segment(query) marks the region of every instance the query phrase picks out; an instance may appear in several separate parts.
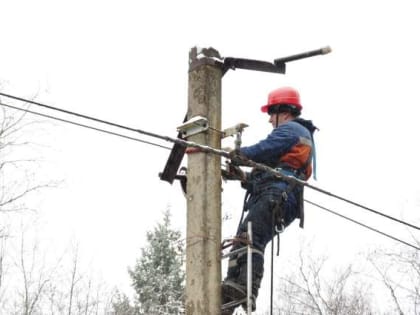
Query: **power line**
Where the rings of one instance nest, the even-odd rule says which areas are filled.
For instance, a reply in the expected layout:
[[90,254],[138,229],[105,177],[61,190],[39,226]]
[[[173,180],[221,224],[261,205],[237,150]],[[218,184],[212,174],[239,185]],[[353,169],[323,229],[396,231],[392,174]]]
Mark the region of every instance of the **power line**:
[[315,206],[319,208],[329,212],[335,215],[345,219],[354,223],[362,226],[368,229],[387,237],[418,250],[420,250],[420,247],[413,245],[395,237],[371,227],[360,222],[343,215],[322,206],[318,204],[305,199],[305,202]]
[[136,131],[136,129],[121,125],[111,122],[100,119],[90,116],[63,109],[38,102],[32,100],[26,99],[8,94],[2,93],[0,91],[0,95],[3,96],[23,102],[32,104],[38,106],[68,114],[80,117],[86,119],[109,125],[120,128],[132,131]]
[[45,114],[33,111],[26,109],[24,109],[0,102],[0,105],[10,108],[26,112],[32,114],[55,120],[71,124],[85,128],[113,135],[131,140],[135,141],[140,142],[154,146],[166,149],[171,150],[171,148],[166,146],[161,145],[147,141],[132,137],[113,132],[99,128],[91,126],[60,118]]
[[[303,185],[318,191],[360,207],[370,210],[375,213],[409,226],[419,229],[418,227],[387,215],[336,195],[309,184],[292,176],[287,176],[263,164],[257,163],[251,160],[243,161],[248,166],[254,167],[268,171],[278,177],[291,181],[297,182]],[[156,146],[167,149],[172,149],[155,143],[154,143],[123,135],[117,133],[68,120],[13,106],[0,101],[0,105],[18,110],[24,111],[36,115],[86,128],[105,133],[140,142]],[[158,138],[177,143],[185,146],[189,146],[198,148],[202,151],[229,157],[229,153],[227,152],[180,139],[174,139],[166,136],[156,135]],[[394,240],[416,249],[420,250],[419,248],[411,244],[359,222],[310,201],[306,200],[306,202],[318,207],[331,213],[357,224],[369,229]],[[132,128],[104,121],[91,117],[89,119],[100,122],[104,122],[109,125],[146,134],[154,138],[155,134]],[[59,110],[66,113],[70,113],[69,111],[63,110]],[[85,116],[77,114],[77,116]],[[0,95],[4,95],[1,92]],[[24,99],[18,99],[22,101]]]
[[[167,149],[172,149],[155,143],[150,142],[127,136],[106,130],[86,125],[68,120],[44,114],[26,109],[24,109],[0,102],[0,105],[10,108],[27,112],[36,115],[55,120],[67,123],[101,132],[140,142]],[[333,214],[340,217],[362,226],[394,240],[404,244],[420,251],[420,248],[413,245],[395,237],[368,226],[355,220],[340,214],[332,210],[326,208],[320,205],[305,199],[305,203],[306,202],[320,208]]]
[[198,148],[204,152],[216,154],[229,158],[228,152],[221,150],[212,148],[208,146],[196,144],[196,143],[176,138],[172,138],[167,136],[163,136],[155,133],[122,125],[90,116],[59,108],[30,100],[3,93],[0,92],[0,95],[23,102],[29,103],[38,106],[72,115],[86,119],[105,124],[115,127],[135,132],[174,143],[187,147],[193,147]]
[[199,149],[203,152],[216,154],[224,157],[229,158],[229,154],[228,152],[192,142],[177,138],[172,138],[167,136],[163,136],[155,133],[122,125],[90,116],[48,105],[30,100],[3,93],[0,92],[0,96],[4,96],[10,98],[23,102],[28,103],[39,106],[49,109],[80,117],[86,119],[105,124],[115,127],[135,132],[163,140],[181,145],[187,147],[194,147]]
[[319,188],[311,185],[311,188],[315,190],[330,196],[348,203],[366,210],[371,212],[389,219],[399,223],[415,229],[420,230],[420,227],[414,225],[404,221],[391,216],[378,211],[360,204],[360,203],[355,202],[340,196],[334,194]]
[[[32,104],[38,106],[57,111],[71,115],[101,123],[115,127],[142,134],[152,137],[161,139],[167,141],[180,144],[186,146],[195,146],[194,142],[190,142],[179,139],[175,139],[165,136],[143,130],[130,127],[119,124],[101,119],[75,112],[56,107],[31,100],[27,99],[0,92],[0,96],[4,96],[13,99],[23,102]],[[217,150],[219,154],[225,151],[218,150]],[[207,148],[211,150],[208,146]]]
[[365,206],[358,203],[337,195],[325,190],[310,184],[303,180],[297,178],[291,175],[285,175],[275,169],[273,169],[263,164],[259,163],[249,160],[242,160],[243,164],[247,166],[253,167],[258,169],[263,170],[275,176],[291,183],[297,184],[296,183],[327,195],[361,208],[382,216],[389,219],[399,223],[415,229],[420,230],[420,227],[414,225],[404,221],[378,211]]
[[[200,149],[200,151],[214,154],[222,156],[226,158],[233,159],[229,154],[229,152],[203,145],[177,138],[173,138],[142,130],[118,124],[82,114],[52,106],[30,100],[0,92],[0,95],[20,101],[32,104],[53,110],[59,111],[68,114],[73,115],[90,120],[135,132],[181,145],[187,147],[192,147]],[[246,159],[238,158],[237,161],[243,165],[265,171],[275,176],[291,183],[299,184],[340,200],[361,208],[399,223],[415,229],[420,230],[420,227],[414,225],[404,221],[378,211],[330,192],[310,184],[305,181],[292,176],[282,174],[281,172],[266,165]]]

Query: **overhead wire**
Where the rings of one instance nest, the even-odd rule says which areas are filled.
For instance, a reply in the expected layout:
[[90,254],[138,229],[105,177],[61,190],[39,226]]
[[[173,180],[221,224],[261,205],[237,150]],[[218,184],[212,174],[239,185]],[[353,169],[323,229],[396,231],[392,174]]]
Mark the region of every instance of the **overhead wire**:
[[19,97],[4,93],[0,92],[0,96],[4,96],[13,99],[23,102],[46,108],[52,110],[58,111],[67,114],[90,120],[104,124],[119,128],[138,133],[163,140],[181,145],[187,147],[194,147],[199,149],[204,152],[216,154],[224,157],[229,158],[229,153],[225,151],[218,149],[213,148],[209,146],[198,144],[194,142],[188,141],[182,139],[169,137],[139,129],[126,126],[112,122],[86,115],[71,111],[48,105]]
[[420,227],[396,218],[378,211],[365,206],[359,203],[350,200],[346,198],[342,197],[320,188],[313,185],[303,180],[297,178],[291,175],[285,175],[275,169],[273,169],[263,164],[254,162],[255,161],[248,160],[248,163],[246,160],[245,163],[248,166],[263,170],[268,172],[284,180],[288,181],[292,183],[296,183],[314,190],[348,203],[361,208],[399,223],[415,229],[420,230]]
[[420,227],[391,216],[373,209],[356,202],[350,200],[319,188],[314,186],[310,187],[315,190],[323,193],[327,195],[348,203],[376,214],[381,216],[399,223],[415,229],[420,230]]
[[128,136],[118,133],[103,129],[83,124],[54,116],[41,113],[27,109],[20,108],[0,101],[0,105],[17,110],[24,111],[28,113],[32,114],[46,118],[56,120],[58,121],[67,123],[81,127],[97,131],[104,133],[109,134],[127,139],[143,143],[162,148],[169,150],[173,149],[172,148],[158,144],[148,141]]
[[306,199],[304,201],[307,203],[317,207],[333,214],[347,220],[364,227],[368,229],[378,233],[389,238],[413,248],[420,251],[420,247],[418,247],[388,234],[376,229],[369,226],[346,216],[338,213],[332,210],[318,204],[310,201]]
[[2,96],[23,102],[31,104],[52,110],[58,111],[64,113],[72,115],[86,119],[110,125],[116,127],[132,131],[136,131],[135,129],[125,126],[111,122],[100,119],[90,116],[78,113],[60,108],[45,104],[31,100],[4,93],[0,92],[0,96]]
[[[199,149],[203,152],[210,153],[233,159],[230,155],[229,152],[203,145],[193,142],[177,138],[173,138],[142,130],[125,126],[86,115],[44,104],[8,94],[2,93],[0,91],[0,95],[20,101],[32,104],[53,110],[59,111],[68,114],[77,116],[86,119],[124,129],[178,144],[187,147],[194,147]],[[288,182],[296,183],[322,193],[348,203],[389,219],[415,229],[420,230],[420,227],[414,225],[363,205],[332,193],[308,183],[293,176],[285,175],[277,170],[260,163],[255,162],[247,159],[246,160],[239,158],[238,162],[245,166],[247,166],[266,171]],[[94,127],[90,129],[93,129],[104,132],[103,130]],[[74,123],[83,127],[87,127],[88,126],[76,123]],[[131,139],[134,140],[143,142],[143,141],[135,138]],[[46,117],[55,119],[55,118],[44,115]],[[70,122],[61,119],[57,119],[67,122]],[[18,109],[16,106],[12,108]],[[130,137],[123,136],[123,137],[130,138]]]

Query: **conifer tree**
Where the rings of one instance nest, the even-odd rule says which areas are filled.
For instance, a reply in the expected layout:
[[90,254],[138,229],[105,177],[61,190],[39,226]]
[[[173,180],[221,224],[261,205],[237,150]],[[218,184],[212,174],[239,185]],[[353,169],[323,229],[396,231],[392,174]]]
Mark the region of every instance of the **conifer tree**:
[[185,251],[181,238],[181,232],[171,228],[170,216],[170,212],[168,209],[164,214],[163,223],[158,223],[152,232],[147,232],[147,246],[141,249],[141,256],[137,261],[133,269],[129,271],[133,287],[136,292],[136,296],[138,307],[140,314],[154,314],[158,315],[169,314],[182,314],[183,305],[185,272],[184,269],[184,255]]

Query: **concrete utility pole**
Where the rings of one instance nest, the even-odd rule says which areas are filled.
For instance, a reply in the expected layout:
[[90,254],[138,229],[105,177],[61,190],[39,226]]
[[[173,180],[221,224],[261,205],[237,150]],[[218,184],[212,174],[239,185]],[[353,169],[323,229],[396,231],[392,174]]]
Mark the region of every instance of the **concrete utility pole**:
[[[221,237],[221,183],[220,156],[199,152],[190,152],[188,156],[187,209],[186,280],[186,315],[210,315],[221,314],[221,293],[220,289],[221,275],[220,253]],[[188,98],[188,120],[197,116],[202,116],[208,119],[209,129],[204,132],[189,136],[188,140],[215,148],[220,148],[221,144],[221,118],[221,90],[222,66],[218,52],[212,48],[199,50],[195,46],[190,52]]]

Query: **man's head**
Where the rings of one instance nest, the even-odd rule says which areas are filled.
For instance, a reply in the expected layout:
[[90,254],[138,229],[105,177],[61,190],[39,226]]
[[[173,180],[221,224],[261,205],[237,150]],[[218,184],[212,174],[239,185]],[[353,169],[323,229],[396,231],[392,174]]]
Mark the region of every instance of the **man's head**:
[[273,128],[275,128],[281,124],[290,120],[292,120],[300,115],[302,109],[302,105],[300,103],[300,96],[297,90],[293,88],[289,87],[283,87],[275,90],[269,93],[268,100],[267,104],[261,107],[262,112],[267,112],[270,116],[269,122],[273,125]]

